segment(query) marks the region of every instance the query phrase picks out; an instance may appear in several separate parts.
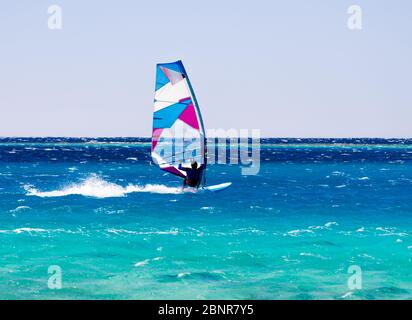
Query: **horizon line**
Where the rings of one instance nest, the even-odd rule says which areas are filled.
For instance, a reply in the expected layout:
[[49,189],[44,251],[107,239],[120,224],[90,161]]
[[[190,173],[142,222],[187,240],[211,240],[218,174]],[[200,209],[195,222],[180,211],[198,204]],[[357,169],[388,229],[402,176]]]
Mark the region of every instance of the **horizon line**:
[[[392,139],[401,140],[411,140],[412,137],[390,137],[368,136],[358,136],[336,137],[326,136],[322,137],[318,136],[306,137],[295,137],[289,136],[285,137],[277,136],[263,136],[258,139],[373,139],[394,140]],[[123,139],[136,138],[140,138],[151,139],[151,136],[50,136],[0,136],[0,139],[7,139],[14,138],[25,139],[34,138],[53,139],[64,138],[87,139],[114,139],[118,138]],[[233,138],[245,138],[243,137],[217,136],[208,136],[207,138],[224,138],[228,139]],[[253,138],[252,136],[247,138]]]

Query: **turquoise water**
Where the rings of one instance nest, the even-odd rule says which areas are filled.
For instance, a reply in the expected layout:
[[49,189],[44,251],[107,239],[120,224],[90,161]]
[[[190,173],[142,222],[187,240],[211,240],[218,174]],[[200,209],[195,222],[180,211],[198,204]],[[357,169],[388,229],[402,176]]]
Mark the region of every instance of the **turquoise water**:
[[[231,181],[234,185],[222,193],[180,193],[180,180],[164,173],[149,162],[150,145],[142,139],[107,140],[43,139],[1,139],[0,145],[0,299],[411,299],[412,290],[412,145],[404,141],[313,141],[263,140],[260,169],[257,176],[242,176],[239,165],[211,165],[208,169],[208,183],[213,184]],[[353,264],[362,269],[362,289],[348,288],[348,269]],[[62,273],[62,288],[53,290],[48,288],[49,266],[60,266]]]

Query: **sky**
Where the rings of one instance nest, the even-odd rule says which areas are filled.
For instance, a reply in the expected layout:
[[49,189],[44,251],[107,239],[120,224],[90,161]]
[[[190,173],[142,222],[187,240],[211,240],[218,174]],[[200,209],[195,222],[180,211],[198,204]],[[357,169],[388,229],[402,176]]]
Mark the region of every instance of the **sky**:
[[[151,136],[155,73],[155,63],[182,60],[191,79],[203,116],[206,129],[259,129],[263,137],[412,137],[412,90],[411,86],[412,64],[412,2],[401,0],[339,0],[335,1],[319,0],[190,1],[170,0],[144,1],[17,0],[1,2],[0,8],[0,136]],[[349,6],[355,4],[362,8],[362,30],[350,30],[347,25]],[[48,29],[48,7],[57,4],[62,10],[62,30]]]

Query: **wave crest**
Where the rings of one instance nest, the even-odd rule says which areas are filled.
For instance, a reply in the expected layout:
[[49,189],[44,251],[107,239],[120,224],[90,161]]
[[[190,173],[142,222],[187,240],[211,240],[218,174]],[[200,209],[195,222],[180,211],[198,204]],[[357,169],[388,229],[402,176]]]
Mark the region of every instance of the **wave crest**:
[[79,195],[89,197],[101,198],[116,197],[123,197],[130,193],[139,192],[143,192],[163,194],[175,194],[182,193],[181,188],[155,184],[149,184],[142,186],[129,184],[128,186],[124,187],[115,183],[109,182],[95,175],[93,175],[81,182],[69,185],[58,190],[48,191],[40,191],[30,186],[25,187],[28,196],[35,196],[44,198],[47,197],[60,197],[72,195]]

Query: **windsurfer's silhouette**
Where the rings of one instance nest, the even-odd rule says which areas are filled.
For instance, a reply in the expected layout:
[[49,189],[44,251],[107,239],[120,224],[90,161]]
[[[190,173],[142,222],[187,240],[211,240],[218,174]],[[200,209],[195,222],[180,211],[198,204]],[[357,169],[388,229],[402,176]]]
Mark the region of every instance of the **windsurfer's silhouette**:
[[198,165],[196,161],[192,161],[191,163],[191,167],[190,168],[186,168],[181,165],[183,164],[179,164],[179,169],[186,172],[186,178],[184,179],[183,186],[184,189],[187,185],[194,188],[198,188],[200,184],[202,176],[204,166],[203,164],[199,166]]

